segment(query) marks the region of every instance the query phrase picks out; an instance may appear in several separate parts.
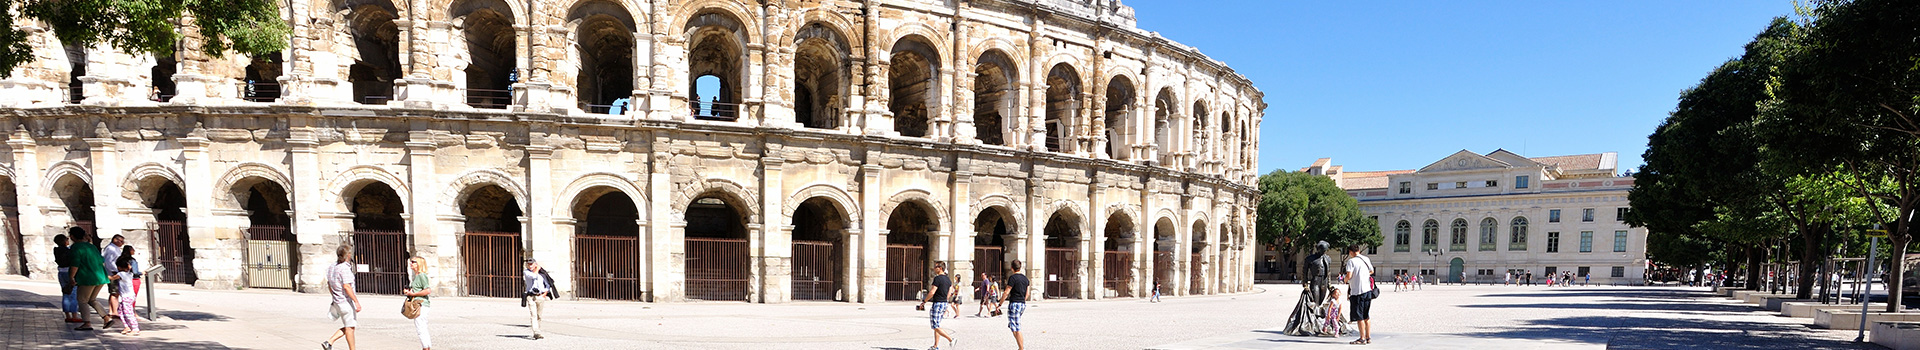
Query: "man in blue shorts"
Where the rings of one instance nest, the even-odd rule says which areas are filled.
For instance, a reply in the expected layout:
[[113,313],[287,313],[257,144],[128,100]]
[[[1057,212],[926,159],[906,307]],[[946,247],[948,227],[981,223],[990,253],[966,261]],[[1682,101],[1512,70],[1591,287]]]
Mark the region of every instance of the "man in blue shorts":
[[1030,281],[1022,272],[1022,263],[1014,259],[1011,263],[1011,274],[1007,277],[1001,294],[1006,296],[1006,311],[1008,318],[1008,325],[1020,350],[1024,350],[1024,343],[1021,333],[1021,319],[1027,306],[1026,300],[1030,286]]
[[954,291],[951,279],[947,276],[944,263],[936,261],[933,265],[934,276],[931,281],[929,293],[924,296],[921,305],[923,306],[932,300],[932,307],[928,309],[934,336],[934,345],[930,350],[938,350],[940,338],[945,337],[948,341],[949,345],[953,345],[954,341],[953,337],[941,327],[941,322],[947,312],[949,306],[948,301],[952,299]]

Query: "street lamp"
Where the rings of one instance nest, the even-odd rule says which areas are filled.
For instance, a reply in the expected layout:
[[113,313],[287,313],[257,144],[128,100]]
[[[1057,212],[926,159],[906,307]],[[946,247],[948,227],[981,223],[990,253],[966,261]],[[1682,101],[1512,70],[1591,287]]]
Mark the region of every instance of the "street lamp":
[[[1444,254],[1445,252],[1438,248],[1429,249],[1423,250],[1426,254],[1430,255],[1433,259],[1434,272],[1435,277],[1437,277],[1438,264],[1437,261],[1438,257]],[[1437,285],[1437,280],[1434,280],[1433,283]]]

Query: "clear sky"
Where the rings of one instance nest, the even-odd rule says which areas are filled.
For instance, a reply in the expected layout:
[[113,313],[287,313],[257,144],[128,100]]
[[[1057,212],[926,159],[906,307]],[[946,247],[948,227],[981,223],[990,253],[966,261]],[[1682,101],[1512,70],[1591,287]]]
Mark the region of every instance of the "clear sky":
[[1410,169],[1421,167],[1462,149],[1483,153],[1502,148],[1531,157],[1618,151],[1622,170],[1639,167],[1648,136],[1674,107],[1679,93],[1734,56],[1774,17],[1793,13],[1791,0],[1689,1],[1455,1],[1122,0],[1136,9],[1138,26],[1200,50],[1248,77],[1265,95],[1267,106],[1261,132],[1260,171],[1297,170],[1324,156],[1351,171]]

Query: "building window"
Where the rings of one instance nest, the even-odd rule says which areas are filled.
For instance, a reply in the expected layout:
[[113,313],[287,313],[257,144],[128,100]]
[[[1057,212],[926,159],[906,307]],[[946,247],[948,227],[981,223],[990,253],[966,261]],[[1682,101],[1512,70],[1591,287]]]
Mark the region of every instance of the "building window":
[[1438,183],[1428,183],[1427,186],[1427,190],[1437,190],[1438,188]]
[[1409,222],[1402,220],[1395,225],[1394,232],[1394,252],[1410,252],[1410,234],[1411,226]]
[[1369,245],[1367,249],[1366,254],[1371,255],[1377,255],[1378,253],[1378,246],[1373,245]]
[[1582,266],[1577,268],[1577,272],[1576,277],[1581,277],[1590,275],[1590,267],[1586,266]]
[[1623,278],[1625,275],[1625,266],[1615,266],[1611,268],[1611,277],[1616,278]]
[[1551,209],[1549,212],[1549,223],[1557,223],[1561,221],[1560,219],[1561,209]]
[[1438,250],[1438,222],[1429,218],[1423,225],[1423,238],[1422,242],[1424,251]]
[[1499,187],[1497,180],[1487,180],[1484,185],[1491,188],[1494,187]]
[[1546,253],[1555,253],[1559,252],[1560,232],[1547,232],[1547,240]]
[[1528,222],[1525,217],[1515,217],[1511,223],[1511,229],[1509,247],[1509,251],[1525,251],[1527,248],[1528,232],[1527,234]]
[[1492,218],[1484,218],[1480,224],[1480,251],[1492,251],[1496,249],[1497,243],[1496,237],[1497,229],[1497,221]]
[[1450,228],[1449,245],[1449,251],[1466,251],[1466,238],[1468,226],[1467,222],[1463,219],[1456,218],[1453,222]]
[[1594,222],[1595,211],[1593,208],[1584,208],[1583,211],[1582,222]]
[[1549,276],[1558,272],[1557,267],[1551,266],[1547,267],[1545,267],[1545,275],[1549,275]]
[[1463,181],[1461,181],[1455,183],[1455,189],[1460,189],[1467,188],[1467,182]]
[[1407,194],[1411,193],[1411,182],[1400,182],[1398,188],[1400,194]]
[[1592,252],[1592,241],[1593,235],[1592,231],[1582,231],[1580,239],[1579,252],[1584,253]]
[[1614,239],[1614,245],[1613,252],[1625,252],[1627,248],[1627,241],[1628,231],[1621,230],[1615,232]]
[[1620,208],[1616,208],[1616,221],[1622,221],[1622,222],[1626,221],[1626,217],[1630,209],[1626,207],[1622,207]]
[[1520,189],[1529,188],[1529,176],[1516,176],[1515,188]]

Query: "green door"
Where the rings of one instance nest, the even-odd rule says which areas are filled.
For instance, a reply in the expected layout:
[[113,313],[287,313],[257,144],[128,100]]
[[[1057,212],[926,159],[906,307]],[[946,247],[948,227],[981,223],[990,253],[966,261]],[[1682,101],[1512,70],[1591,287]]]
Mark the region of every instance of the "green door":
[[1450,263],[1448,278],[1450,283],[1461,283],[1463,279],[1464,265],[1464,260],[1457,257],[1452,259]]

